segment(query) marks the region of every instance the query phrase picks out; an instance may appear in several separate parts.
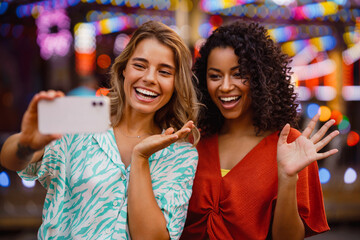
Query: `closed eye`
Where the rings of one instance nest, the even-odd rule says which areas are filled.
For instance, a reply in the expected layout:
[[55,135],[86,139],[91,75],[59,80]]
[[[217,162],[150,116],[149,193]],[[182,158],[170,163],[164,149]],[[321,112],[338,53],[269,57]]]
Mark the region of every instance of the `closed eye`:
[[135,63],[132,65],[136,68],[141,69],[145,69],[145,66],[141,64]]
[[158,71],[161,72],[159,73],[166,76],[170,76],[173,74],[171,72],[163,70]]
[[208,77],[213,80],[217,80],[221,79],[221,76],[216,74],[209,74]]

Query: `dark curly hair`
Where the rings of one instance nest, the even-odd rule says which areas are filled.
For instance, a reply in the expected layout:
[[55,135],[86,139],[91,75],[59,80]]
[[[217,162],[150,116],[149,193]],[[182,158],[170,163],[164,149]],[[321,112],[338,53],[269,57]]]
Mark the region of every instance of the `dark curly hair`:
[[215,30],[210,36],[200,50],[200,57],[197,58],[193,70],[199,82],[198,86],[201,94],[199,98],[204,106],[200,111],[199,122],[199,126],[202,130],[202,135],[211,135],[219,132],[224,122],[224,118],[219,110],[213,102],[207,90],[207,62],[209,54],[214,48],[221,47],[231,47],[239,58],[239,65],[245,70],[245,74],[250,76],[250,85],[251,107],[253,111],[253,123],[255,128],[256,134],[270,130],[272,131],[281,130],[287,122],[296,127],[298,118],[295,88],[290,82],[290,59],[286,54],[282,53],[278,46],[271,40],[264,27],[255,22],[245,22],[240,20],[231,24],[222,26]]

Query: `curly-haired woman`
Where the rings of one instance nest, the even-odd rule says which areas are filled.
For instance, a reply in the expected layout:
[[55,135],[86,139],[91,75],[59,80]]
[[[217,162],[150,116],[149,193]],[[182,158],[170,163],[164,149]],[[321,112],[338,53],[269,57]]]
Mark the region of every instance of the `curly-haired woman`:
[[199,126],[204,136],[198,145],[199,162],[196,174],[185,227],[182,239],[299,239],[329,230],[324,210],[321,186],[319,182],[317,160],[327,157],[338,151],[333,149],[324,153],[318,153],[339,131],[333,132],[323,139],[323,137],[334,121],[330,120],[315,134],[310,139],[319,115],[314,117],[302,134],[288,125],[295,126],[298,119],[296,97],[290,78],[289,58],[283,54],[269,37],[265,28],[256,23],[248,23],[240,21],[220,27],[210,36],[202,47],[194,68],[202,95],[201,100],[205,107],[200,115]]

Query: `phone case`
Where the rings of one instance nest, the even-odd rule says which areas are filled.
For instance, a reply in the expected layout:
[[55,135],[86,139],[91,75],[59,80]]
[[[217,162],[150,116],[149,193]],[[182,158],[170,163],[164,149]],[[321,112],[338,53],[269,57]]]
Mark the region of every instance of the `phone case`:
[[40,100],[38,103],[38,124],[40,133],[45,134],[57,133],[61,134],[70,133],[88,133],[103,132],[110,128],[110,103],[108,97],[62,97],[52,100],[54,101],[44,100]]

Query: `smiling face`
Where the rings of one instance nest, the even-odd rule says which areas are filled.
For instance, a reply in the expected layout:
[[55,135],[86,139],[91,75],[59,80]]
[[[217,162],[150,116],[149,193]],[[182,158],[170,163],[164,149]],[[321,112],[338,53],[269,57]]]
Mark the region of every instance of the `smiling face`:
[[157,40],[153,38],[147,38],[138,43],[123,72],[126,109],[134,110],[143,114],[154,114],[158,110],[168,103],[171,98],[174,91],[174,86],[176,70],[175,67],[174,54],[171,48],[161,43]]
[[209,54],[207,65],[207,88],[212,100],[221,112],[225,119],[230,120],[230,119],[247,118],[251,119],[251,112],[250,107],[251,103],[250,94],[250,85],[249,83],[250,79],[242,74],[238,61],[239,60],[238,56],[234,53],[234,49],[230,47],[215,47]]

